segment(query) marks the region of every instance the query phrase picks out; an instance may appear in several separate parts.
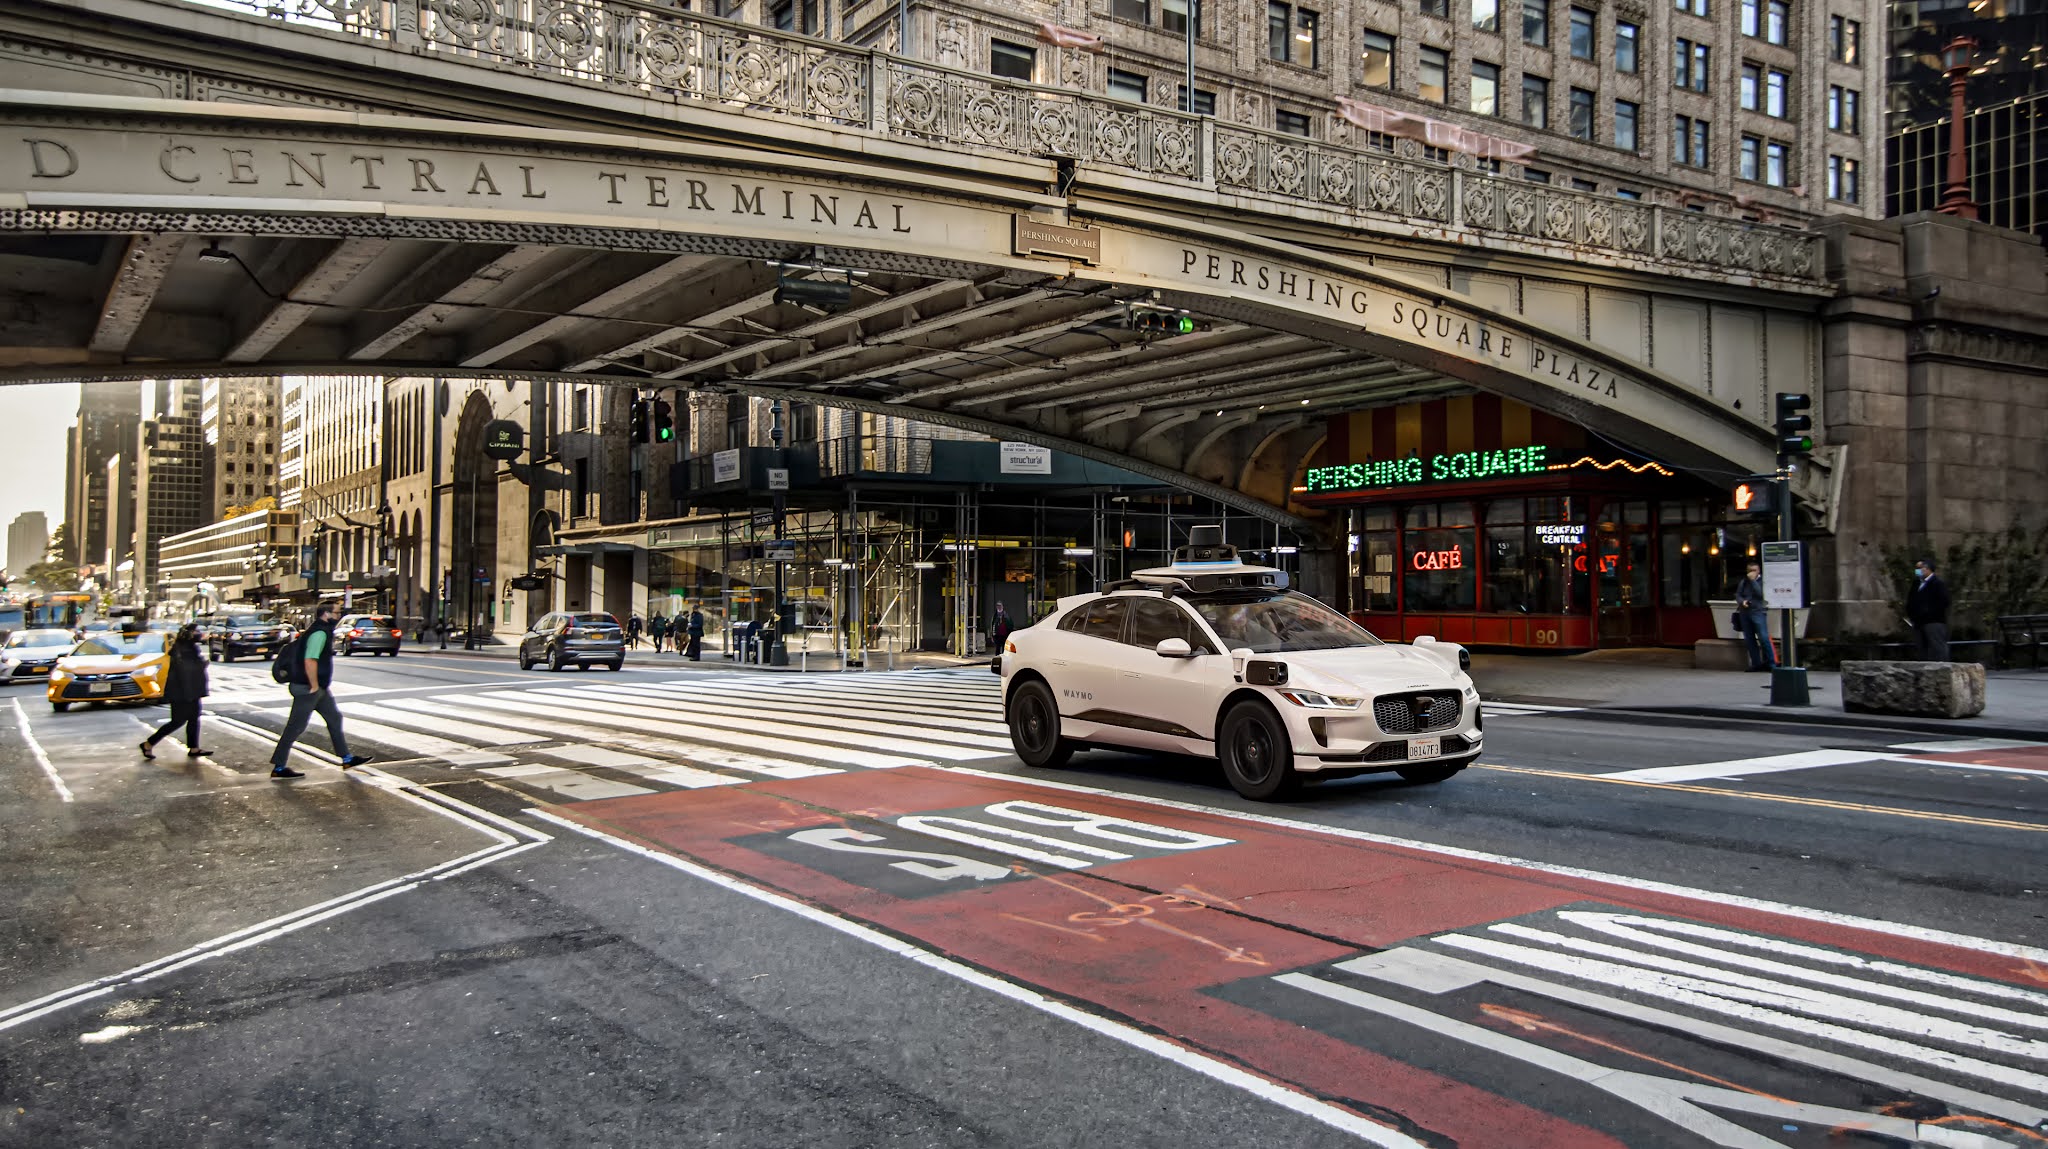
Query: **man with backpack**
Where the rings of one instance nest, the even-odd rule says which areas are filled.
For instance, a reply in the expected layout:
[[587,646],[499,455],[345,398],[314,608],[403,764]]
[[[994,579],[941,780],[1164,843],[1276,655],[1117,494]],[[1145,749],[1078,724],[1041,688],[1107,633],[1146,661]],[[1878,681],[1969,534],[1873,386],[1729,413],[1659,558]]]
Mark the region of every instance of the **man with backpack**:
[[343,770],[368,763],[370,756],[349,753],[342,727],[342,717],[334,701],[331,686],[334,652],[333,629],[337,618],[333,605],[323,602],[316,607],[311,625],[300,637],[288,644],[273,666],[273,677],[286,676],[293,703],[271,759],[273,780],[303,777],[303,773],[289,766],[291,748],[305,730],[315,710],[325,722],[334,751],[340,756]]

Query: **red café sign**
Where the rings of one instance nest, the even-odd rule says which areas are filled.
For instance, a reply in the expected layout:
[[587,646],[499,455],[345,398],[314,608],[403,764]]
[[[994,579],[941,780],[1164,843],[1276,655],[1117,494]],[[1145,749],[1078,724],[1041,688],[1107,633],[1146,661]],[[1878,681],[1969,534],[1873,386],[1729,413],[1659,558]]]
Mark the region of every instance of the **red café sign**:
[[1466,566],[1461,546],[1445,550],[1423,551],[1415,551],[1411,557],[1412,569],[1437,571],[1462,569]]

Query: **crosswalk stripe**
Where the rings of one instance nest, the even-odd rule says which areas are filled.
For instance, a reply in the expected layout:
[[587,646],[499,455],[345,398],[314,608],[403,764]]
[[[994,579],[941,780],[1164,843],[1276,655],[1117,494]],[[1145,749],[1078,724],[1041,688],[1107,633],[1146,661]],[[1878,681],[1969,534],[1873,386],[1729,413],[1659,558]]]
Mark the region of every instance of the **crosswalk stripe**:
[[584,801],[649,794],[656,792],[646,788],[595,777],[572,769],[527,763],[509,766],[483,768],[479,773],[543,788],[577,801]]
[[[1001,722],[952,712],[939,708],[921,706],[910,710],[886,700],[839,702],[835,700],[830,705],[831,711],[857,717],[884,717],[894,722],[916,726],[925,726],[978,733],[1003,734],[1008,730]],[[750,705],[777,709],[822,710],[816,699],[792,695],[788,692],[648,684],[637,688],[685,697],[729,698]]]
[[856,690],[820,684],[808,690],[799,690],[794,687],[779,687],[779,692],[791,696],[823,698],[850,703],[864,703],[875,705],[913,706],[943,712],[985,717],[999,705],[999,699],[992,695],[985,699],[936,695],[907,691]]
[[1841,750],[1820,749],[1779,755],[1715,762],[1635,769],[1601,774],[1602,779],[1649,782],[1682,782],[1737,777],[1868,762],[1881,758],[1881,754],[1865,750]]
[[517,712],[521,721],[537,730],[545,730],[593,742],[603,742],[651,752],[681,755],[698,764],[738,770],[764,776],[791,779],[841,773],[839,769],[662,738],[649,738],[647,729],[629,730],[585,725],[561,720],[557,715],[538,716],[534,712],[534,701],[520,693],[447,696],[434,700],[458,709],[469,706]]
[[500,726],[486,726],[460,721],[430,709],[416,708],[395,708],[386,703],[353,703],[347,709],[344,716],[352,720],[359,716],[389,725],[421,729],[435,735],[452,735],[485,745],[514,745],[550,741],[546,736]]
[[682,714],[711,714],[801,726],[884,735],[909,734],[943,743],[1008,753],[1009,739],[943,728],[920,728],[907,731],[901,722],[880,722],[844,714],[835,706],[763,707],[744,701],[719,701],[717,695],[708,693],[682,699],[654,693],[632,686],[586,688],[600,694],[643,702]]
[[[701,726],[690,728],[688,736],[716,735],[710,739],[731,745],[772,747],[787,754],[789,747],[803,745],[809,757],[857,761],[863,758],[882,759],[886,757],[828,739],[847,733],[826,719],[808,723],[777,715],[772,735],[763,735],[749,742],[735,731]],[[894,759],[892,765],[926,764],[933,758],[962,761],[998,756],[994,752],[864,733],[857,738],[861,747],[919,756]],[[666,722],[676,718],[676,712],[656,705],[629,703],[625,696],[596,694],[570,688],[536,690],[532,692],[573,700],[573,705],[600,708]],[[794,739],[818,739],[804,744]]]
[[699,788],[743,784],[749,780],[659,761],[654,759],[598,747],[563,746],[540,751],[543,755],[571,760],[581,764],[617,770],[685,788]]
[[600,713],[624,719],[642,731],[669,734],[682,739],[728,747],[748,752],[762,751],[872,768],[890,768],[911,765],[930,765],[930,760],[875,752],[838,745],[674,721],[670,713],[656,709],[622,704],[614,699],[582,695],[572,690],[540,690],[523,693],[550,696],[548,702],[575,710]]

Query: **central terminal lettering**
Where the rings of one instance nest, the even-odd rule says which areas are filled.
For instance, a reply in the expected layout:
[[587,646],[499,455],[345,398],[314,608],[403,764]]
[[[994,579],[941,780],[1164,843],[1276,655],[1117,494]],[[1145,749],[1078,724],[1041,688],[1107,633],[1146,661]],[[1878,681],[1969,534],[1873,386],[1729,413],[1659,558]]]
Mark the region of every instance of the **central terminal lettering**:
[[1339,492],[1434,482],[1466,481],[1536,474],[1548,471],[1547,446],[1534,446],[1439,454],[1424,459],[1419,456],[1310,468],[1304,484],[1309,493]]

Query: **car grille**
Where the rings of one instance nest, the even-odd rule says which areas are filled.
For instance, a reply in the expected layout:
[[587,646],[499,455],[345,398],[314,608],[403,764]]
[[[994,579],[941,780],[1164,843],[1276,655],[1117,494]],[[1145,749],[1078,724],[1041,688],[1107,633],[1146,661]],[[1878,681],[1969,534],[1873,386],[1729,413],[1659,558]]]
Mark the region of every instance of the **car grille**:
[[1461,695],[1456,691],[1425,691],[1381,696],[1374,699],[1373,708],[1375,722],[1383,732],[1393,734],[1425,733],[1450,728],[1458,723],[1462,710]]
[[[131,676],[124,675],[85,675],[76,677],[64,687],[63,697],[97,699],[135,697],[141,695],[141,687]],[[88,683],[107,682],[111,684],[111,691],[104,693],[95,693],[90,691]]]

